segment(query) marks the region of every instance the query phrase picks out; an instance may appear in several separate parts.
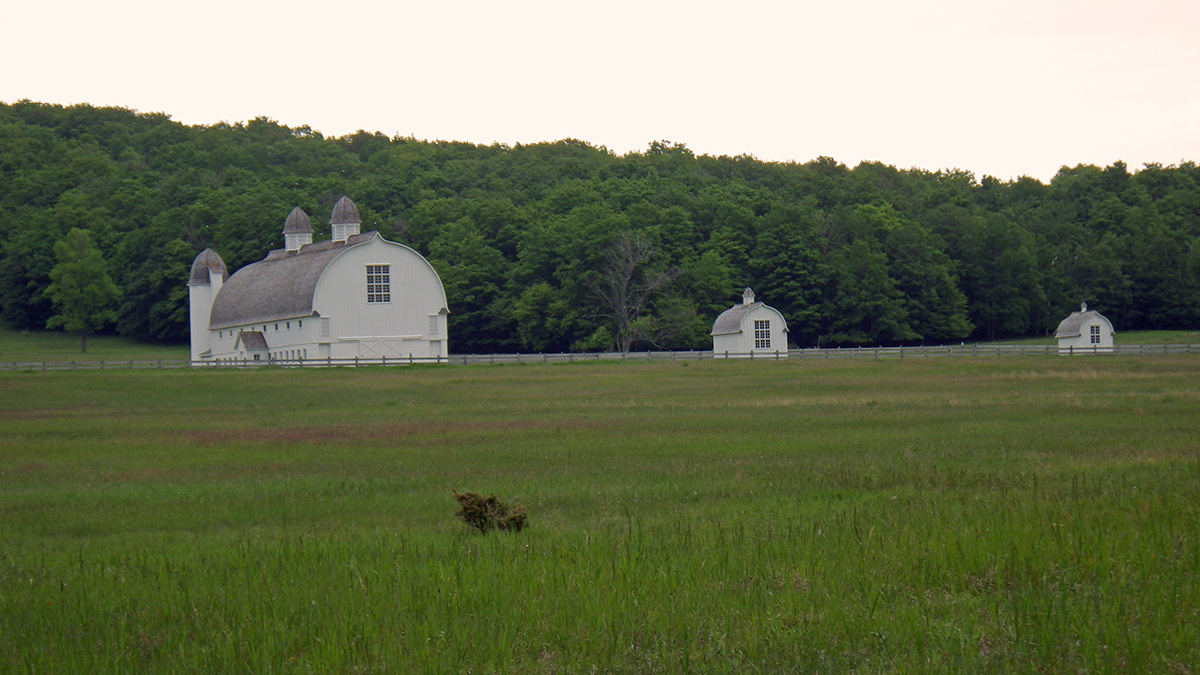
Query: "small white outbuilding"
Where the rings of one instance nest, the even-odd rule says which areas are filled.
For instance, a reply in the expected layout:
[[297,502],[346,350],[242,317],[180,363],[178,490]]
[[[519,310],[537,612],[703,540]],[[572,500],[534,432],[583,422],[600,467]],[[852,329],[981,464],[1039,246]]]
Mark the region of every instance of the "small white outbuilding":
[[1089,311],[1086,303],[1082,303],[1080,310],[1072,313],[1060,323],[1056,331],[1056,336],[1060,355],[1110,353],[1114,352],[1114,328],[1107,318],[1095,311]]
[[779,311],[761,302],[756,302],[754,292],[747,287],[743,294],[743,302],[723,312],[716,320],[712,330],[714,358],[753,358],[767,356],[774,358],[786,358],[788,354],[787,336],[788,330],[785,319]]

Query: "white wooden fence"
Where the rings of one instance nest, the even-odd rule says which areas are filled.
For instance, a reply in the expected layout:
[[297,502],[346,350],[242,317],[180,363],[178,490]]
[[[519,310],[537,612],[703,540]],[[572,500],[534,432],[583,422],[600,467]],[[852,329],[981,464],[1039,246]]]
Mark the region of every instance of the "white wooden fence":
[[[673,351],[613,353],[497,354],[459,354],[446,357],[412,357],[333,359],[277,359],[262,361],[207,361],[169,360],[0,362],[0,369],[11,371],[111,370],[159,369],[192,367],[201,368],[316,367],[387,366],[444,363],[466,365],[558,363],[608,361],[643,362],[690,361],[726,358],[744,360],[820,359],[890,359],[950,357],[1052,356],[1061,354],[1057,345],[994,345],[963,344],[939,346],[826,348],[793,349],[786,352],[743,354],[715,353],[711,351]],[[1200,354],[1200,345],[1184,344],[1160,345],[1119,345],[1109,350],[1072,349],[1072,355],[1101,355],[1111,354],[1144,356],[1190,354]]]

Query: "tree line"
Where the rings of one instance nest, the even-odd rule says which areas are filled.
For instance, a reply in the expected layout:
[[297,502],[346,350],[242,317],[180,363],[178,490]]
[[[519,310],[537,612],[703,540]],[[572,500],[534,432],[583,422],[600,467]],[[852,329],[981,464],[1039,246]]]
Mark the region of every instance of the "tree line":
[[160,113],[24,102],[0,105],[0,318],[20,329],[68,325],[54,299],[55,245],[80,229],[101,253],[116,289],[108,330],[144,340],[182,341],[188,334],[187,280],[190,262],[205,246],[219,251],[232,272],[281,246],[286,214],[297,205],[313,216],[316,239],[329,238],[327,215],[340,195],[352,196],[368,229],[417,249],[431,261],[447,289],[453,350],[460,353],[706,347],[715,316],[737,302],[746,285],[786,316],[795,346],[907,345],[1044,335],[1083,301],[1108,316],[1119,330],[1195,328],[1200,321],[1200,172],[1195,164],[1062,168],[1048,184],[1026,177],[1006,182],[964,171],[905,169],[869,162],[850,168],[827,156],[803,163],[765,162],[750,156],[696,156],[685,145],[663,141],[624,156],[575,140],[508,146],[420,140],[362,131],[336,139],[262,118],[236,124],[185,126]]

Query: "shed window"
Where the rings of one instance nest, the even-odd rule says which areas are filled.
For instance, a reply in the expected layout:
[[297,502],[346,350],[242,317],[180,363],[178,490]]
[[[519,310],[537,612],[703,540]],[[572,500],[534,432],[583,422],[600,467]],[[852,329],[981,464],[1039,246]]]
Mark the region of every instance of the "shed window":
[[430,335],[437,335],[439,331],[439,321],[437,315],[431,315],[429,318],[429,331]]
[[366,265],[367,303],[390,303],[390,276],[389,265]]
[[1101,340],[1100,333],[1100,326],[1094,325],[1090,327],[1090,340],[1091,344],[1100,344]]
[[770,328],[770,320],[754,320],[754,345],[755,349],[767,349],[771,348]]

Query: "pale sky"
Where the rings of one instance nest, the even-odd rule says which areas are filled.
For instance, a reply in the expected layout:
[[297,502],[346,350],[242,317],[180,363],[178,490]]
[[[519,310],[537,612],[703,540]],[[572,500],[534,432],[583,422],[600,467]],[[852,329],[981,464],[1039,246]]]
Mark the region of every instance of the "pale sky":
[[291,127],[306,125],[331,138],[363,130],[422,139],[514,144],[576,138],[618,153],[645,150],[654,139],[683,143],[698,155],[753,155],[761,160],[805,162],[825,154],[851,167],[862,161],[878,161],[901,168],[961,169],[1006,180],[1026,174],[1047,182],[1062,165],[1127,163],[1134,170],[1149,162],[1200,161],[1200,3],[1195,0],[739,0],[610,0],[600,4],[559,0],[409,0],[263,1],[64,0],[57,2],[10,1],[1,6],[0,100],[115,106],[165,114],[184,124],[235,123],[263,115]]

